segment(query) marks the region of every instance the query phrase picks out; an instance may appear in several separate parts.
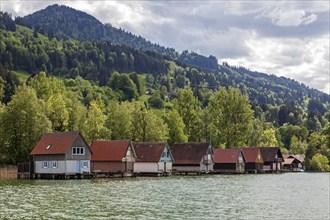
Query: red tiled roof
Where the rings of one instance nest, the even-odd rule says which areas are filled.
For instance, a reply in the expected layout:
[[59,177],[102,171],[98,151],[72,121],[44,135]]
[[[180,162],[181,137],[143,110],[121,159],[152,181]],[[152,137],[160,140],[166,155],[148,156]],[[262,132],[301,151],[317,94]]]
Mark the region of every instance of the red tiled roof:
[[232,148],[230,149],[213,149],[214,155],[214,163],[237,163],[239,156],[241,152],[241,149],[239,148]]
[[135,143],[133,144],[135,152],[137,157],[136,161],[139,162],[156,162],[160,161],[160,159],[165,148],[167,144],[166,142],[138,142],[140,143]]
[[278,158],[282,158],[283,160],[283,156],[279,148],[277,147],[260,147],[260,151],[262,155],[264,162],[273,162],[275,161],[275,157],[277,154]]
[[101,140],[99,141],[93,141],[91,147],[92,152],[93,152],[91,160],[94,161],[122,161],[122,158],[125,157],[128,148],[130,144],[130,140]]
[[82,135],[77,131],[73,131],[71,132],[47,133],[43,135],[34,148],[31,153],[31,155],[36,155],[55,154],[66,154],[67,151],[71,146],[78,135]]
[[[242,150],[246,163],[263,163],[263,159],[261,153],[260,154],[260,149],[256,147],[251,147],[247,148],[242,148]],[[258,154],[260,155],[260,159],[258,159]]]
[[204,154],[207,154],[208,149],[210,145],[209,143],[204,142],[200,143],[196,142],[192,142],[188,143],[177,143],[173,145],[172,152],[175,162],[175,164],[200,164],[201,161]]

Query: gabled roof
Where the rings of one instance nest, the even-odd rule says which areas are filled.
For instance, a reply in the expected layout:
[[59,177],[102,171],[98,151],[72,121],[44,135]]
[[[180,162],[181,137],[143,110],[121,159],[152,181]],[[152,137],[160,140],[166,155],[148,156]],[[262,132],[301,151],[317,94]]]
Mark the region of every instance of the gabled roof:
[[260,147],[260,151],[262,155],[264,162],[274,162],[277,155],[277,158],[281,158],[283,161],[283,156],[279,148],[277,147]]
[[137,158],[136,157],[136,162],[156,162],[160,161],[160,159],[164,150],[167,145],[167,143],[165,142],[138,142],[140,143],[135,143],[133,144],[134,148]]
[[37,143],[33,150],[32,149],[31,155],[43,155],[62,154],[66,154],[66,153],[73,143],[76,138],[80,135],[84,141],[87,147],[88,145],[80,133],[80,132],[76,131],[72,131],[70,132],[48,133],[44,134],[41,138]]
[[298,154],[292,155],[294,154],[291,155],[287,154],[283,154],[284,159],[287,158],[295,158],[301,162],[302,164],[305,160],[305,154]]
[[201,161],[204,154],[207,154],[210,144],[206,142],[192,142],[188,143],[177,143],[173,145],[172,152],[175,162],[175,164],[200,164]]
[[[242,148],[242,150],[246,163],[263,163],[263,159],[259,148],[255,147],[251,147],[247,148]],[[260,155],[260,159],[258,158],[258,154]]]
[[[231,148],[229,149],[213,149],[214,155],[214,163],[237,163],[239,158],[240,153],[242,152],[240,148]],[[243,155],[243,159],[244,161],[244,157]]]
[[[129,140],[101,140],[97,141],[93,141],[91,147],[91,149],[93,153],[91,160],[94,161],[119,161],[121,162],[123,158],[124,158],[129,147],[131,143]],[[133,149],[133,153],[134,155],[134,151]]]
[[301,163],[298,159],[294,158],[285,158],[283,164],[284,165],[290,164],[289,165],[293,163],[297,163],[295,164]]

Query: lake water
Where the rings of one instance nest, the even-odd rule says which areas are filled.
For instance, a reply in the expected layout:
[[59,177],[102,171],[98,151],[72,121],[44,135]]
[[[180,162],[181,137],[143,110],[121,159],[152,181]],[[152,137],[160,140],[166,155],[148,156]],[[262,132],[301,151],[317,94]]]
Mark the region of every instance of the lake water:
[[216,175],[194,176],[179,176],[155,178],[109,179],[77,180],[0,180],[0,219],[287,219],[329,219],[330,212],[329,173],[288,173],[284,174],[246,175]]

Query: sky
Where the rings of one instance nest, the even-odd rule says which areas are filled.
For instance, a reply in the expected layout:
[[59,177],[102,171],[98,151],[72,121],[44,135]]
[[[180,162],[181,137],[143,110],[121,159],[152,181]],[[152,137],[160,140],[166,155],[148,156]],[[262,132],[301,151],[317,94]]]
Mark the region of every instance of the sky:
[[329,31],[330,25],[330,4],[327,0],[315,1],[311,0],[287,1],[239,1],[235,0],[231,1],[214,0],[210,1],[189,0],[173,1],[122,1],[108,0],[80,1],[76,0],[64,1],[41,0],[37,1],[29,0],[0,0],[1,11],[11,12],[13,16],[24,16],[53,4],[66,5],[85,12],[95,17],[103,23],[110,23],[113,27],[121,28],[159,44],[163,46],[174,48],[180,52],[187,50],[196,52],[206,56],[213,55],[218,58],[219,63],[227,62],[231,65],[237,65],[261,72],[291,78],[317,89],[330,94],[330,35]]

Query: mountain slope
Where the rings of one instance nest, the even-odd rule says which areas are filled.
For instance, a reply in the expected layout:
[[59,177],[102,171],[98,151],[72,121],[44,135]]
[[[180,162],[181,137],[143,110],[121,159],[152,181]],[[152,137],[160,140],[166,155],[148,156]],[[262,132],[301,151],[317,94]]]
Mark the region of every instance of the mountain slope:
[[[14,70],[22,70],[32,74],[41,71],[45,71],[50,75],[75,78],[79,76],[97,83],[102,86],[107,84],[114,71],[125,73],[135,72],[144,75],[148,89],[159,91],[162,86],[166,87],[167,91],[172,93],[185,86],[190,86],[197,88],[195,92],[201,101],[205,103],[206,98],[212,90],[216,90],[219,86],[228,87],[237,87],[255,103],[263,104],[278,105],[290,103],[306,108],[306,99],[318,99],[323,103],[330,103],[330,96],[317,90],[310,88],[291,79],[250,71],[243,67],[232,67],[227,64],[219,65],[219,71],[209,71],[186,64],[177,60],[173,61],[155,52],[136,50],[129,47],[112,43],[108,41],[100,40],[96,42],[71,40],[50,40],[42,34],[34,35],[31,29],[17,25],[17,31],[8,30],[10,25],[0,25],[2,44],[0,52],[2,66]],[[202,60],[198,54],[184,51],[183,56],[188,57],[190,56],[197,60]],[[39,16],[39,20],[45,19]],[[98,22],[94,20],[89,23]]]
[[185,51],[181,55],[172,48],[167,48],[150,42],[140,36],[132,35],[134,34],[113,27],[109,24],[104,25],[94,17],[86,13],[66,6],[53,5],[24,17],[23,20],[28,24],[42,30],[50,37],[55,37],[59,39],[71,39],[71,38],[82,41],[90,41],[109,40],[114,43],[127,45],[137,50],[152,51],[160,54],[174,60],[179,60],[184,63],[210,70],[218,70],[218,64],[214,56],[206,57]]

